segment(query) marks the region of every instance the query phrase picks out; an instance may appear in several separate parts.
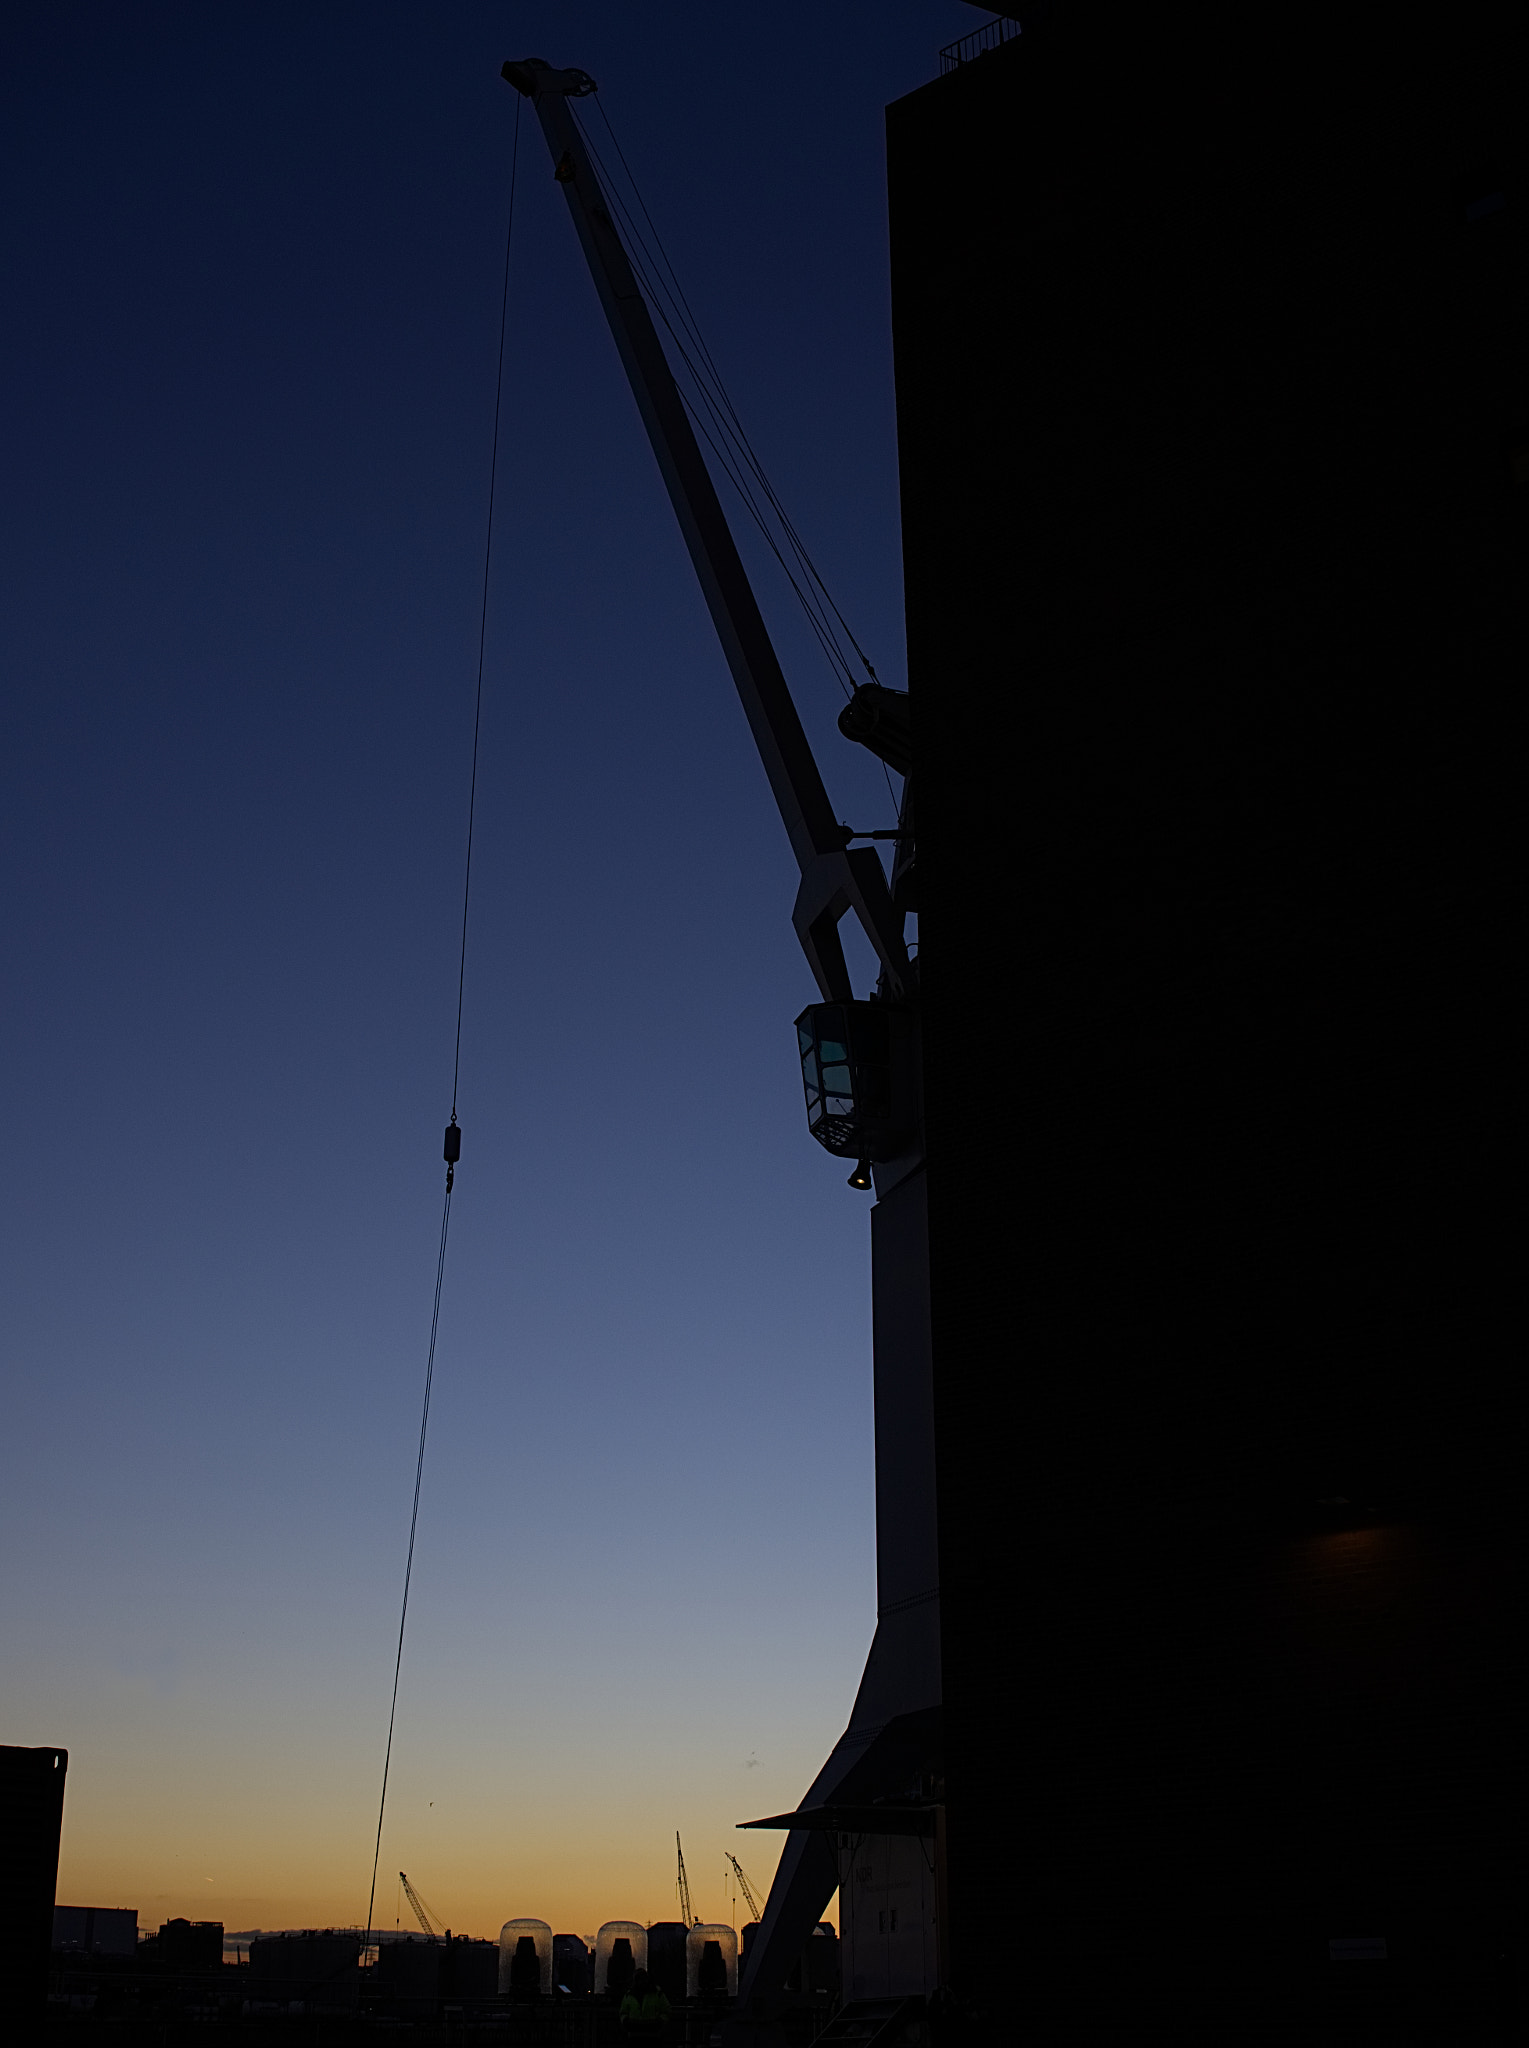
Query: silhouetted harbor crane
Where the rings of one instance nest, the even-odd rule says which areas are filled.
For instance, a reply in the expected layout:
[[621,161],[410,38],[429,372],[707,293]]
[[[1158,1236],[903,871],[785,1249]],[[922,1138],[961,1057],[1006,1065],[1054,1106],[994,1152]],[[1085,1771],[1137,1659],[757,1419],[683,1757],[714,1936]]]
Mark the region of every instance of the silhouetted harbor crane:
[[[926,1210],[916,968],[904,941],[904,918],[877,853],[835,816],[686,409],[572,106],[597,89],[587,73],[532,58],[504,64],[502,75],[534,108],[800,871],[792,921],[822,998],[796,1020],[810,1132],[827,1150],[856,1162],[850,1185],[876,1188],[872,1249],[878,1620],[868,1660],[846,1729],[796,1811],[747,1824],[785,1829],[788,1835],[740,1987],[741,2003],[785,1984],[840,1882],[836,1840],[841,1828],[884,1835],[885,1857],[920,1862],[925,1835],[940,1849],[934,1804],[942,1796],[940,1640]],[[856,690],[840,729],[905,775],[912,766],[906,695],[873,682]],[[852,910],[881,968],[873,999],[856,1001],[837,927]],[[913,868],[911,778],[904,784],[894,875]]]

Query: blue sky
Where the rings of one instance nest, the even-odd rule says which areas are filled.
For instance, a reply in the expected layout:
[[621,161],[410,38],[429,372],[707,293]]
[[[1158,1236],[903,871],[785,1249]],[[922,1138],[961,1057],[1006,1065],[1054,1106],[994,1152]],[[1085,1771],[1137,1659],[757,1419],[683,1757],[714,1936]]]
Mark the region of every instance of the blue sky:
[[[4,39],[3,561],[6,1174],[0,1740],[71,1748],[60,1898],[273,1927],[364,1915],[438,1230],[502,251],[515,103],[498,63],[528,53],[590,70],[757,447],[884,681],[903,681],[882,107],[936,72],[938,47],[982,18],[957,0],[890,6],[57,6],[10,18]],[[513,266],[462,1069],[460,1167],[382,1870],[404,1868],[462,1932],[530,1912],[575,1930],[673,1911],[672,1831],[683,1830],[700,1912],[721,1913],[723,1850],[767,1880],[776,1845],[731,1823],[794,1803],[845,1720],[874,1621],[867,1206],[806,1135],[790,1022],[813,990],[790,928],[792,861],[534,123],[525,121]],[[739,530],[832,795],[857,826],[890,822],[877,764],[836,735],[838,695],[781,582]]]

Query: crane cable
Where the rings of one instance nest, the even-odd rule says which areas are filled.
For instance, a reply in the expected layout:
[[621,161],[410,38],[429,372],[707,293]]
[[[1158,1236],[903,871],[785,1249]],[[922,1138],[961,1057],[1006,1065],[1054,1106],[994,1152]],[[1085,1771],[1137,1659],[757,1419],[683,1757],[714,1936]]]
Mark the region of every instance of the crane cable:
[[738,462],[753,475],[790,548],[809,581],[809,590],[802,590],[770,533],[751,489],[706,430],[693,401],[682,391],[681,396],[776,554],[809,618],[823,623],[829,638],[824,650],[848,694],[853,690],[853,670],[834,639],[829,610],[873,682],[876,674],[778,496],[749,438],[601,100],[594,102],[654,243],[651,249],[575,107],[571,109],[592,158],[627,226],[629,241],[642,251],[647,264],[634,258],[634,268],[695,385],[698,396],[724,438],[733,444]]
[[[811,561],[748,438],[602,104],[595,102],[654,243],[650,244],[577,108],[569,106],[592,162],[625,228],[628,259],[653,313],[669,335],[676,354],[695,388],[695,397],[675,380],[681,400],[703,439],[712,450],[784,572],[846,700],[853,696],[853,671],[837,643],[818,589],[842,624],[843,619]],[[805,585],[787,560],[745,472],[751,473],[786,542],[805,574]],[[702,413],[709,415],[716,430],[715,436]],[[865,657],[846,627],[852,645]]]
[[371,1944],[376,1887],[418,1517],[450,1217],[455,1164],[461,1155],[457,1114],[473,836],[497,461],[501,409],[511,251],[513,232],[521,102],[517,95],[504,260],[500,328],[483,571],[475,709],[465,862],[451,1112],[445,1136],[446,1174],[408,1544],[372,1872],[363,1958]]
[[[681,398],[779,562],[847,699],[855,687],[853,665],[839,644],[834,621],[873,683],[879,678],[780,499],[748,437],[601,99],[593,100],[648,233],[632,211],[577,106],[570,103],[570,111],[597,172],[626,229],[627,254],[651,308],[665,328],[695,388],[696,399],[681,387]],[[795,556],[801,580],[786,559],[754,490],[755,485],[777,524],[786,547]],[[702,410],[709,414],[725,449],[706,426]]]
[[[649,305],[666,332],[694,388],[694,395],[675,379],[681,401],[780,566],[846,702],[851,701],[857,688],[853,663],[840,643],[841,634],[873,685],[880,679],[786,510],[748,436],[600,97],[593,101],[651,239],[651,244],[574,102],[568,108],[607,194],[625,228],[628,258]],[[901,810],[885,761],[880,764],[894,815]]]

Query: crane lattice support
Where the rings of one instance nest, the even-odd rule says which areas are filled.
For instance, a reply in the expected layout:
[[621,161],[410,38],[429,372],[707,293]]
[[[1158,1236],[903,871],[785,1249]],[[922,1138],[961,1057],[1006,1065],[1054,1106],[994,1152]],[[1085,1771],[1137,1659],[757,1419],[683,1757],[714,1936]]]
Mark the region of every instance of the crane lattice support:
[[761,1921],[763,1917],[762,1910],[756,1900],[752,1889],[739,1861],[731,1852],[727,1852],[727,1858],[732,1867],[752,1918],[756,1921]]
[[687,1929],[697,1924],[693,1912],[690,1892],[679,1832],[676,1830],[676,1842],[678,1871],[677,1880],[681,1913],[684,1924]]
[[399,1875],[402,1888],[423,1931],[428,1935],[436,1938],[440,1937],[441,1929],[435,1925],[429,1912],[424,1903],[404,1872],[400,1871]]

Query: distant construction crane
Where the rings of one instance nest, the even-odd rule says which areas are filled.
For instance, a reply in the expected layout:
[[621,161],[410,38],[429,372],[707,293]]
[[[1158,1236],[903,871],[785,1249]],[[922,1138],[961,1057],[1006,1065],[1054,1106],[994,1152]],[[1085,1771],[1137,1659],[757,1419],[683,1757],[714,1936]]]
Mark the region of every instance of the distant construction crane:
[[730,1852],[725,1852],[735,1874],[739,1886],[750,1912],[752,1918],[756,1921],[762,1921],[763,1915],[748,1880],[737,1858]]
[[684,1924],[687,1930],[698,1923],[693,1912],[690,1892],[679,1832],[676,1830],[676,1841],[678,1872],[677,1880],[681,1913]]
[[427,1935],[436,1938],[440,1937],[442,1929],[436,1926],[426,1906],[404,1872],[400,1871],[399,1876],[403,1890],[422,1929]]

